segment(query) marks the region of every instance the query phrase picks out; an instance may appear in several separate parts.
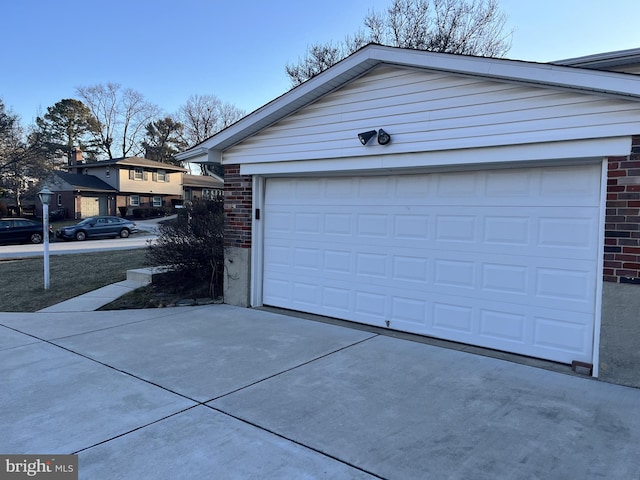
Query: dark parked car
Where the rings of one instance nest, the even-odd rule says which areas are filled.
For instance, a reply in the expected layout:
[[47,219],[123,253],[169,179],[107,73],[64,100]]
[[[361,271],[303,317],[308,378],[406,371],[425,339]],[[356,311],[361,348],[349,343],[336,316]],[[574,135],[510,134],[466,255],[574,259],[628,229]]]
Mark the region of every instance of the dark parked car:
[[28,219],[20,218],[5,218],[0,220],[0,244],[17,243],[30,243],[37,244],[43,242],[43,223]]
[[69,240],[73,239],[81,241],[93,237],[114,237],[119,236],[126,239],[132,233],[136,232],[137,228],[135,223],[119,217],[109,216],[98,216],[96,217],[89,217],[74,225],[61,228],[56,231],[56,237]]

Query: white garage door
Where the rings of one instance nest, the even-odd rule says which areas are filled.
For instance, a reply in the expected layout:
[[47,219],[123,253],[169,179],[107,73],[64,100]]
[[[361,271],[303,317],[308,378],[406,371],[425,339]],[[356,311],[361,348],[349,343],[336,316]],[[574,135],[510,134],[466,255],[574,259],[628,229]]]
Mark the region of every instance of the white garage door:
[[267,179],[265,192],[263,304],[329,316],[568,363],[574,360],[592,362],[594,319],[599,237],[600,165],[589,166],[492,170],[469,172],[385,176]]
[[81,197],[81,214],[82,218],[87,218],[92,216],[96,216],[100,215],[100,202],[98,197]]

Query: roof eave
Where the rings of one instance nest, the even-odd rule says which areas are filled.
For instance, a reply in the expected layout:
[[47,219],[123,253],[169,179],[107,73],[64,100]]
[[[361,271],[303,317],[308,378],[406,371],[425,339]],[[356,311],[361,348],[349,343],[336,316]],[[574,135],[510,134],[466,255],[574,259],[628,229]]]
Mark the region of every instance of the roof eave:
[[560,65],[598,69],[603,69],[617,67],[634,64],[640,64],[640,48],[621,50],[617,51],[594,54],[586,56],[572,58],[554,61],[549,63]]

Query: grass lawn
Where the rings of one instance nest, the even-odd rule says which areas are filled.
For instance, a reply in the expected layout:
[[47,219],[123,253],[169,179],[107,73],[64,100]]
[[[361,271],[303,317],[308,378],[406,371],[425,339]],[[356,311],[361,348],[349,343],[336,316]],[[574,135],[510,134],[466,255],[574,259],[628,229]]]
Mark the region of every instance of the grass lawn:
[[50,290],[44,290],[44,259],[40,257],[0,261],[0,312],[33,312],[109,284],[126,280],[126,270],[145,267],[146,249],[135,249],[78,254],[50,255]]

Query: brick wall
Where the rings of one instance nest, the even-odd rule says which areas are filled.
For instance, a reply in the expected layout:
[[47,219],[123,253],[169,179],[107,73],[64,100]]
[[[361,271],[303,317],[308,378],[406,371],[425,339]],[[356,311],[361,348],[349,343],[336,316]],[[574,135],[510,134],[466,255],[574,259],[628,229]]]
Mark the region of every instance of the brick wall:
[[604,281],[622,283],[640,284],[640,136],[633,136],[631,155],[624,157],[608,157],[607,195],[605,225]]
[[225,240],[225,247],[251,248],[252,204],[252,177],[240,175],[240,165],[225,165],[224,170],[224,200],[225,222],[224,236]]

